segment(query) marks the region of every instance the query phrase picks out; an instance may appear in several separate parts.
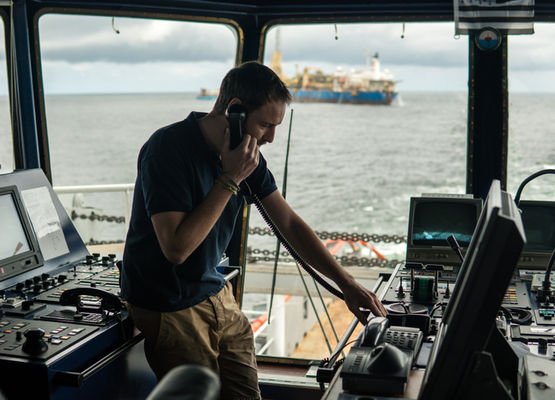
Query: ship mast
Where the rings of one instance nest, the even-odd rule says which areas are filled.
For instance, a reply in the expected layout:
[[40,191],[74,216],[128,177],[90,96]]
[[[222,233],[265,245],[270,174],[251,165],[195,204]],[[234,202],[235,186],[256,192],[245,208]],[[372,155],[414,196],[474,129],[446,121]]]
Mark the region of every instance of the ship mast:
[[280,45],[281,40],[280,39],[280,28],[276,28],[276,40],[275,49],[273,53],[272,52],[271,69],[282,79],[284,78],[283,74],[282,65],[282,55]]

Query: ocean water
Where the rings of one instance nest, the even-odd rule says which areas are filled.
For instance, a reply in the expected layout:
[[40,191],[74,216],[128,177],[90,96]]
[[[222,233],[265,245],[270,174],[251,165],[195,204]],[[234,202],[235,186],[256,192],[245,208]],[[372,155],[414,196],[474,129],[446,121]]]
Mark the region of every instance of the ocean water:
[[[289,203],[315,230],[405,235],[407,230],[409,198],[424,193],[465,193],[467,93],[401,93],[398,103],[391,106],[378,106],[342,104],[293,103],[288,109],[273,143],[263,146],[262,151],[281,189],[283,184],[284,166],[288,132],[292,129],[286,192]],[[214,102],[196,100],[194,93],[177,94],[59,95],[46,96],[46,114],[54,185],[133,183],[136,176],[136,160],[139,149],[151,134],[160,127],[185,118],[190,111],[209,111]],[[513,193],[524,178],[537,170],[555,166],[555,136],[551,131],[555,125],[555,115],[551,110],[555,95],[513,94],[510,100],[509,180],[507,189]],[[105,215],[124,215],[123,195],[119,194],[86,194],[85,201],[87,205],[100,208]],[[0,162],[9,169],[11,140],[7,120],[7,100],[0,97]],[[523,198],[555,199],[554,177],[541,177],[527,186]],[[123,240],[125,233],[124,225],[112,224],[104,230],[103,240]],[[248,243],[255,247],[267,245],[269,238],[250,237]],[[253,211],[250,226],[264,226],[263,221]],[[71,196],[61,195],[62,201],[68,205],[72,200]]]

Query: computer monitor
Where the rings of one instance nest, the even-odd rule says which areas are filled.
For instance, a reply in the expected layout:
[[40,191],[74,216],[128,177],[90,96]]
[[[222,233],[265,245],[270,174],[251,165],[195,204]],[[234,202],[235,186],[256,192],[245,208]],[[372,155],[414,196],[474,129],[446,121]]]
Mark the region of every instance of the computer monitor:
[[518,267],[524,269],[546,269],[550,257],[555,247],[555,202],[551,201],[537,201],[521,200],[518,205],[520,210],[527,241],[525,245],[519,262]]
[[495,318],[518,261],[525,242],[525,236],[520,214],[510,195],[500,189],[500,181],[494,180],[489,190],[486,202],[460,271],[455,288],[439,327],[419,395],[419,400],[433,400],[457,398],[466,390],[465,380],[472,368],[471,361],[475,353],[486,348],[492,330],[496,329]]
[[482,200],[463,195],[459,196],[425,195],[421,197],[411,197],[410,202],[406,262],[433,263],[447,265],[460,265],[461,261],[457,255],[449,245],[446,239],[451,235],[455,236],[464,253],[470,242],[482,208]]
[[0,187],[0,281],[38,267],[42,265],[43,261],[37,242],[23,203],[16,186]]

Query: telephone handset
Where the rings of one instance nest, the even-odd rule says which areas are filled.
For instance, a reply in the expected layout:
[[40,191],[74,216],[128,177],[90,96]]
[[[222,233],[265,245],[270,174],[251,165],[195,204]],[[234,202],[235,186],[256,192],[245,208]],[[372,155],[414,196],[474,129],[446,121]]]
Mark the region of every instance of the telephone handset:
[[389,320],[384,317],[373,317],[364,327],[361,335],[360,346],[369,347],[375,347],[384,342],[385,340],[385,336],[389,327]]
[[[61,294],[59,301],[60,305],[75,306],[78,312],[95,312],[97,313],[106,311],[113,312],[117,312],[123,310],[124,306],[120,298],[113,294],[98,288],[88,287],[81,288],[74,288],[66,290]],[[87,307],[83,302],[80,296],[93,296],[100,299],[100,308],[91,307]]]
[[[240,185],[247,195],[251,196],[256,207],[260,213],[263,219],[290,254],[305,271],[330,292],[340,299],[344,299],[343,293],[331,285],[325,280],[306,263],[289,243],[281,233],[266,211],[255,192],[254,194],[245,180]],[[236,103],[229,106],[225,113],[228,120],[230,128],[230,149],[234,148],[241,142],[243,135],[243,129],[247,116],[247,108],[241,104]]]
[[243,136],[243,127],[246,120],[247,114],[247,108],[243,105],[238,103],[230,105],[226,111],[226,118],[228,119],[230,132],[230,149],[234,149],[239,145],[242,140]]
[[383,343],[389,343],[404,351],[418,352],[423,340],[423,332],[418,328],[403,326],[390,326],[389,318],[381,317],[373,317],[363,329],[360,335],[359,346],[364,347],[376,347]]

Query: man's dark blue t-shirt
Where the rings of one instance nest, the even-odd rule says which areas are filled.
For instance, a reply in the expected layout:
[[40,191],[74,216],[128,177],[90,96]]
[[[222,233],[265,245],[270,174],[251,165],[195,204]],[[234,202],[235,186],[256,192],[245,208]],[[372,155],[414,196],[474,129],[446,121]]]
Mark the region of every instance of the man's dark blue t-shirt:
[[[124,251],[121,281],[122,297],[133,305],[147,309],[165,312],[177,311],[197,304],[220,291],[225,283],[223,277],[216,269],[232,235],[237,216],[242,208],[244,196],[241,190],[237,196],[232,196],[219,219],[206,238],[182,265],[173,264],[164,257],[155,234],[150,217],[157,213],[169,211],[191,212],[207,195],[222,172],[222,167],[217,153],[208,146],[199,128],[198,120],[207,114],[193,112],[183,121],[162,128],[154,133],[141,149],[138,159],[138,173],[135,186],[132,213]],[[247,179],[252,192],[263,198],[277,189],[274,178],[268,169],[264,158],[260,155],[259,165]]]

